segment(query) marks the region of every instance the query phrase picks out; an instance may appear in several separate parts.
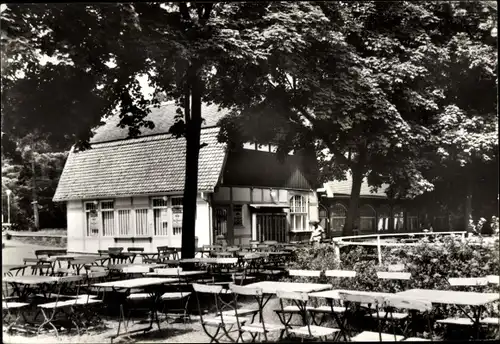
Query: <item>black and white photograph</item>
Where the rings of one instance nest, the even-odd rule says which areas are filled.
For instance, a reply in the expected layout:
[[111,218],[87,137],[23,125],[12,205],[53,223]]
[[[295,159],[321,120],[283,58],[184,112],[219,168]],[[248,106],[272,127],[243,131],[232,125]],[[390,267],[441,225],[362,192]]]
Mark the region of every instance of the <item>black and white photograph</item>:
[[57,343],[261,343],[429,341],[500,341],[499,140],[497,2],[478,0],[454,1],[229,1],[0,3],[1,60],[2,290],[2,342],[14,344]]

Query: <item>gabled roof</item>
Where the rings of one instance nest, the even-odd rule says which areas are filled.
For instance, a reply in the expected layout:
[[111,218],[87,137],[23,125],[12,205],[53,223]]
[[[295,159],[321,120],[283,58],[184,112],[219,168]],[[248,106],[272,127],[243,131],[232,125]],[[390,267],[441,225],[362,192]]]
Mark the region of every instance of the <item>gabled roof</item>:
[[307,169],[301,155],[287,155],[283,162],[278,161],[276,153],[243,149],[235,152],[229,152],[225,166],[223,176],[223,184],[234,186],[248,186],[299,189],[310,190],[314,188],[312,181],[308,180],[307,175]]
[[[53,200],[60,201],[139,195],[158,194],[169,192],[182,192],[184,188],[186,143],[185,138],[176,139],[169,134],[163,134],[132,139],[93,144],[91,149],[80,152],[70,152]],[[200,150],[198,178],[198,190],[203,191],[212,191],[218,182],[223,166],[225,158],[225,145],[218,142],[216,138],[219,128],[212,128],[202,129],[201,142],[208,144]]]
[[[331,181],[324,183],[324,187],[328,198],[340,196],[350,196],[352,187],[352,176],[347,172],[347,180],[341,180]],[[369,198],[387,198],[385,191],[390,185],[384,184],[379,188],[378,188],[377,192],[373,192],[370,190],[371,188],[368,184],[366,178],[364,178],[361,187],[360,193],[360,197]]]
[[[141,133],[139,137],[161,134],[166,134],[174,123],[177,108],[174,102],[166,102],[157,107],[150,107],[150,113],[144,118],[153,122],[155,126],[152,130],[144,127],[140,129]],[[117,114],[106,118],[104,125],[93,130],[95,134],[90,141],[92,143],[105,142],[128,138],[128,128],[121,128],[117,126],[121,120],[118,114]],[[202,116],[204,120],[202,124],[202,128],[213,127],[217,125],[218,120],[228,114],[230,110],[224,109],[219,109],[218,105],[213,104],[209,105],[203,102],[202,107]]]

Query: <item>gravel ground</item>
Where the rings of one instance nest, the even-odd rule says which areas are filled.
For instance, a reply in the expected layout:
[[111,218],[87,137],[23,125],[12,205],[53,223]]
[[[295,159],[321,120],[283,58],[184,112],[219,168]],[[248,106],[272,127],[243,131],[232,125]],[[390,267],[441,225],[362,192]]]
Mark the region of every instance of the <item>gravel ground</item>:
[[[152,330],[145,334],[140,332],[131,336],[133,342],[138,343],[177,343],[209,343],[210,339],[205,333],[200,325],[198,316],[192,315],[192,319],[191,323],[177,323],[169,324],[163,320],[159,326],[163,329],[159,332],[156,326]],[[106,320],[106,330],[90,330],[89,333],[78,336],[75,330],[69,333],[65,332],[59,334],[59,339],[56,339],[55,334],[46,332],[40,335],[26,335],[19,333],[15,333],[12,335],[3,332],[3,342],[15,344],[28,343],[81,343],[110,343],[110,337],[117,332],[118,321],[114,320]],[[264,313],[265,321],[269,323],[279,323],[279,320],[273,310],[280,308],[277,299],[272,299],[266,306]],[[239,306],[246,308],[257,308],[257,303],[246,303]],[[118,343],[131,342],[126,337],[122,337],[113,341],[113,343]],[[145,326],[144,324],[136,324],[128,327],[130,329],[139,328]],[[270,339],[278,339],[277,335],[273,335]]]

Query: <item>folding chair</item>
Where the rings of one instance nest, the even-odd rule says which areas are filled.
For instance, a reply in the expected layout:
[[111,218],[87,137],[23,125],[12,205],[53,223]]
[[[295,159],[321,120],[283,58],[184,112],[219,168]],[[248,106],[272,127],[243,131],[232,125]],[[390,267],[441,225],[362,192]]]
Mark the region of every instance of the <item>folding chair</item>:
[[277,290],[276,294],[280,302],[281,311],[285,312],[284,300],[286,300],[294,302],[303,318],[304,321],[303,326],[294,327],[282,321],[285,327],[287,338],[290,338],[290,334],[301,337],[305,337],[319,339],[324,341],[328,341],[328,336],[332,336],[335,341],[340,329],[336,328],[331,328],[314,325],[312,325],[309,316],[307,303],[310,297],[305,293],[281,291]]
[[[263,289],[238,286],[233,284],[229,286],[234,298],[234,303],[235,307],[234,314],[237,320],[239,336],[236,340],[237,342],[241,339],[243,342],[243,333],[248,332],[251,336],[251,341],[255,342],[257,338],[260,343],[263,335],[264,341],[268,342],[268,333],[280,331],[280,340],[282,339],[286,329],[283,324],[266,323],[264,319],[263,312],[264,298],[262,290]],[[247,313],[244,308],[238,308],[238,295],[249,296],[253,296],[258,305],[258,310],[254,313]],[[253,315],[250,324],[247,318],[243,318],[248,315]],[[259,316],[259,322],[254,322],[257,313]]]
[[[483,289],[488,285],[489,281],[487,277],[473,277],[471,278],[448,278],[447,281],[452,288],[460,290]],[[472,327],[475,323],[468,317],[448,317],[448,318],[437,320],[436,323],[448,326],[459,326]],[[486,325],[487,325],[491,322],[498,325],[498,320],[493,318],[480,321]]]
[[[193,288],[195,292],[200,320],[202,327],[204,331],[210,339],[210,343],[214,342],[219,343],[222,338],[227,337],[229,340],[234,341],[230,334],[232,332],[237,331],[238,319],[234,316],[227,316],[222,313],[220,307],[222,302],[221,297],[223,290],[222,286],[218,285],[207,285],[194,283]],[[215,316],[205,316],[208,311],[207,307],[202,307],[202,301],[207,297],[201,294],[212,294],[216,310]],[[211,333],[208,328],[211,327],[216,327],[215,333]],[[234,329],[235,325],[237,329]],[[220,333],[221,329],[223,333]]]
[[[12,331],[13,327],[18,325],[21,318],[21,316],[26,323],[26,320],[24,312],[29,308],[30,304],[25,302],[19,302],[18,298],[14,296],[10,296],[11,287],[7,283],[2,281],[2,302],[3,324],[7,327],[5,332],[9,333]],[[11,319],[15,316],[14,320]]]
[[[407,338],[407,333],[408,327],[402,330],[402,334],[406,337],[403,341],[433,341],[433,330],[430,318],[430,312],[433,310],[432,303],[428,301],[408,298],[395,296],[388,297],[384,297],[384,308],[386,308],[389,313],[392,325],[394,336],[394,341],[397,341],[396,327],[394,319],[392,315],[394,309],[405,309],[410,311],[413,322],[417,321],[417,312],[426,319],[426,325],[430,335],[430,339],[413,336]],[[415,330],[412,330],[413,334],[415,335]]]
[[[302,315],[302,320],[305,321],[305,319],[301,309],[296,303],[292,304],[293,305],[288,305],[282,308],[275,311],[278,316],[287,327],[289,325],[294,315]],[[321,270],[289,270],[288,272],[290,277],[308,277],[319,278],[322,272]],[[307,306],[308,311],[315,308],[311,306]],[[290,317],[286,318],[285,314]]]
[[[83,280],[83,276],[66,276],[59,278],[56,284],[57,291],[56,300],[52,302],[44,303],[38,305],[44,318],[43,322],[39,327],[37,331],[37,336],[43,328],[49,325],[55,330],[57,339],[58,337],[58,331],[54,323],[57,320],[55,316],[62,312],[65,316],[64,319],[77,327],[76,328],[79,335],[80,331],[78,324],[78,316],[75,314],[73,306],[78,302],[79,288],[80,284]],[[64,301],[61,293],[67,289],[72,289],[76,287],[76,298]]]
[[[338,314],[342,314],[345,312],[345,308],[340,301],[337,305],[333,299],[328,299],[328,305],[321,306],[313,308],[309,310],[313,316],[312,318],[315,325],[320,325],[324,322],[326,315],[333,315],[336,321],[340,321]],[[339,279],[348,279],[356,277],[356,271],[348,270],[326,270],[324,274],[326,278]],[[321,318],[319,322],[317,321],[315,315],[317,314],[321,314]]]
[[339,296],[346,306],[346,314],[350,307],[350,312],[356,314],[359,310],[359,305],[364,304],[373,305],[377,315],[376,319],[378,332],[368,331],[363,331],[354,336],[351,336],[351,329],[349,325],[345,327],[347,334],[350,338],[350,341],[360,342],[369,341],[400,341],[405,338],[403,336],[386,333],[382,333],[379,312],[379,306],[384,304],[384,297],[370,295],[367,293],[362,293],[353,291],[351,292],[339,292]]
[[168,308],[169,311],[182,311],[182,318],[185,323],[186,319],[191,320],[191,318],[188,312],[188,306],[190,298],[192,293],[190,291],[186,291],[185,288],[190,285],[181,277],[180,273],[182,270],[181,266],[176,268],[169,268],[155,269],[156,272],[171,275],[175,274],[179,278],[179,282],[169,284],[176,286],[177,291],[166,292],[162,294],[160,298],[163,303],[163,308],[162,312],[168,317],[169,313],[166,312],[167,307],[167,303],[174,302],[178,302],[183,306],[179,309],[172,308]]
[[[391,285],[389,288],[391,292],[403,291],[407,285],[405,285],[404,281],[409,281],[411,278],[411,273],[399,272],[377,272],[378,279],[380,279],[399,282],[399,287],[401,290]],[[406,321],[409,315],[408,313],[398,312],[391,312],[391,316],[398,321]],[[372,318],[379,317],[384,323],[387,319],[388,313],[384,311],[379,311],[378,314],[376,313],[367,314],[367,316]]]
[[87,275],[84,275],[84,284],[82,284],[85,293],[80,293],[77,298],[73,307],[75,310],[81,325],[85,328],[86,334],[92,325],[98,325],[102,324],[102,320],[99,314],[104,303],[105,292],[103,292],[100,298],[98,293],[93,293],[94,288],[92,287],[92,283],[94,283],[105,280],[109,273],[109,271],[87,271]]

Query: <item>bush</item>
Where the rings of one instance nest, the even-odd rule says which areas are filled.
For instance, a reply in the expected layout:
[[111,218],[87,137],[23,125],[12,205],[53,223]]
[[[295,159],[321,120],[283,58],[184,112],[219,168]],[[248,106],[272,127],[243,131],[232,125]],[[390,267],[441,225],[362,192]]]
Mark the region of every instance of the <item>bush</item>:
[[[353,270],[357,272],[356,277],[351,279],[329,279],[323,276],[318,280],[309,280],[310,282],[329,283],[333,285],[334,289],[342,289],[387,292],[398,292],[403,290],[416,288],[448,290],[453,289],[447,284],[447,279],[451,277],[483,277],[489,275],[500,275],[499,252],[499,239],[487,241],[481,238],[473,237],[462,241],[461,237],[448,236],[435,238],[434,242],[430,242],[427,238],[423,238],[413,246],[387,247],[383,252],[383,265],[379,266],[376,259],[366,260],[366,256],[373,256],[373,248],[360,246],[354,247],[343,247],[341,254],[341,262],[335,261],[334,248],[330,245],[324,245],[298,250],[296,260],[290,264],[290,269],[298,269],[319,270],[338,269]],[[412,278],[406,285],[388,280],[379,280],[376,275],[376,271],[386,271],[389,264],[404,264],[406,271],[411,273]],[[439,313],[439,317],[464,316],[457,307],[448,306],[443,308],[444,312]],[[499,305],[490,304],[484,316],[497,316],[500,312]],[[495,293],[500,292],[500,288],[496,285],[490,285],[480,291]],[[306,278],[287,278],[287,280],[304,281]],[[474,291],[478,287],[469,287],[464,290]],[[472,316],[471,310],[466,307],[465,309]]]

